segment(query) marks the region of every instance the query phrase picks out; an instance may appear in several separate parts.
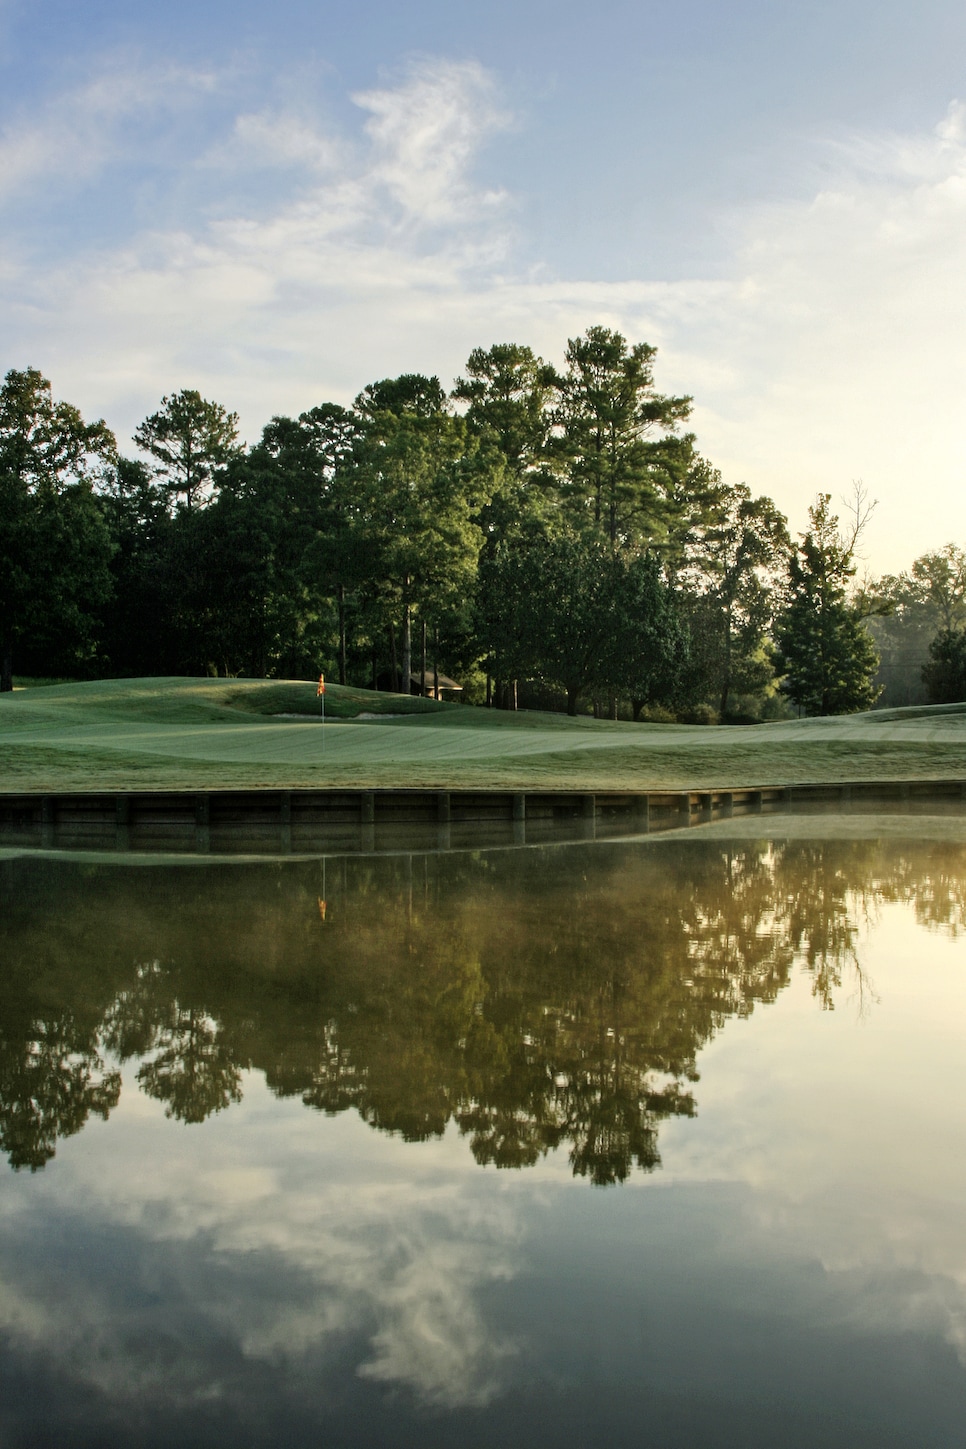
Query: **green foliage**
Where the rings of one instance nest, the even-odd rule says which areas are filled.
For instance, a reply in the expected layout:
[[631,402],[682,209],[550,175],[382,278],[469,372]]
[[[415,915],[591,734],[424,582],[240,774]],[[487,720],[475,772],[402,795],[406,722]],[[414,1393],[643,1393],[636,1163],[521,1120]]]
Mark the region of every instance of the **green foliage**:
[[0,690],[11,690],[14,650],[24,655],[27,668],[45,674],[71,667],[91,648],[96,611],[109,595],[108,565],[112,547],[100,502],[94,490],[114,459],[115,439],[102,421],[87,425],[73,405],[53,401],[49,382],[35,369],[8,372],[0,392]]
[[452,397],[467,404],[465,416],[473,429],[488,436],[503,456],[508,474],[521,482],[544,468],[551,424],[550,407],[554,398],[557,379],[553,368],[535,356],[530,348],[513,344],[496,344],[488,350],[475,349],[468,359],[465,378],[457,379]]
[[767,497],[754,498],[745,484],[727,488],[719,484],[704,519],[694,528],[687,577],[692,597],[689,611],[695,644],[692,694],[714,699],[721,717],[727,714],[732,694],[765,694],[772,678],[771,659],[763,646],[774,613],[774,597],[781,569],[787,559],[789,543],[786,519]]
[[913,563],[906,586],[906,592],[911,604],[935,617],[941,631],[951,631],[966,625],[966,550],[950,543],[937,552],[920,556]]
[[778,641],[782,656],[777,667],[786,675],[783,687],[790,699],[807,714],[829,715],[849,713],[870,708],[879,694],[873,682],[879,659],[859,608],[848,599],[847,584],[854,574],[854,542],[839,533],[839,519],[830,512],[831,495],[821,493],[809,512],[811,527],[789,559],[788,601],[779,621]]
[[446,395],[437,377],[427,377],[421,374],[405,374],[393,379],[386,379],[367,385],[355,399],[355,409],[362,418],[375,419],[385,414],[408,415],[424,419],[434,418],[446,412]]
[[871,586],[868,592],[876,614],[870,625],[881,656],[880,673],[883,683],[883,702],[890,704],[912,704],[927,699],[923,667],[931,668],[928,662],[930,643],[940,635],[963,628],[966,623],[966,551],[949,542],[940,550],[917,557],[908,573],[885,577]]
[[369,387],[355,402],[363,423],[345,482],[357,514],[362,553],[368,574],[367,603],[374,636],[400,621],[400,671],[402,692],[408,693],[413,670],[412,627],[414,615],[437,632],[441,623],[466,631],[465,607],[475,587],[477,565],[484,539],[480,515],[496,488],[502,459],[466,422],[447,411],[437,379],[408,376]]
[[142,422],[135,431],[135,440],[140,448],[155,459],[155,471],[172,502],[183,497],[185,509],[190,510],[204,501],[215,471],[227,463],[241,451],[237,436],[238,416],[217,403],[204,399],[197,390],[183,389],[177,393],[163,398],[160,409]]
[[927,690],[929,702],[933,704],[955,703],[966,700],[966,629],[943,629],[929,645],[929,662],[923,667],[922,678]]
[[364,514],[367,558],[379,560],[378,575],[397,598],[430,612],[443,610],[471,590],[483,536],[475,518],[492,488],[492,475],[477,440],[470,435],[465,421],[441,412],[425,416],[419,413],[381,411],[370,416],[353,460],[352,488],[355,505]]
[[613,715],[662,710],[759,719],[776,706],[776,663],[786,670],[786,695],[810,713],[861,709],[875,699],[867,615],[880,633],[914,626],[922,659],[929,637],[966,621],[966,553],[951,545],[862,596],[851,592],[851,549],[838,536],[825,499],[789,565],[777,657],[775,617],[788,541],[785,521],[770,499],[727,485],[685,431],[692,399],[658,392],[654,375],[656,349],[601,325],[569,340],[561,371],[517,343],[474,349],[448,398],[438,377],[412,373],[369,383],[348,408],[326,401],[296,417],[273,417],[250,450],[238,444],[237,415],[189,388],[167,396],[134,434],[149,462],[118,458],[104,423],[86,425],[75,408],[51,401],[49,384],[34,371],[8,374],[0,420],[0,631],[3,688],[9,688],[15,646],[20,670],[42,674],[328,676],[346,686],[392,681],[404,694],[424,664],[466,682],[471,697],[511,704],[520,688],[593,700]]
[[655,559],[647,557],[626,558],[613,552],[602,542],[572,533],[548,534],[536,530],[527,537],[512,540],[484,558],[480,567],[480,631],[492,654],[493,672],[504,677],[524,676],[562,687],[567,693],[568,713],[575,714],[579,697],[592,692],[633,698],[636,712],[651,699],[673,695],[677,675],[685,658],[685,638]]
[[560,395],[552,452],[561,475],[560,492],[567,515],[578,530],[590,528],[616,549],[664,540],[670,531],[675,488],[694,462],[693,436],[677,436],[677,424],[690,416],[691,398],[660,395],[653,386],[654,347],[642,343],[629,347],[621,333],[596,325],[583,336],[568,341],[565,372],[556,380]]

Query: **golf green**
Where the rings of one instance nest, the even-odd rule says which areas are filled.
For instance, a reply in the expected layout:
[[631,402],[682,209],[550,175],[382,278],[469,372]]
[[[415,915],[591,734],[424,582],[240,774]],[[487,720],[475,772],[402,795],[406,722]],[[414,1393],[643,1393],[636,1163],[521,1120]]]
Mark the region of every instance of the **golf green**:
[[0,696],[0,790],[7,792],[227,788],[422,787],[610,790],[733,788],[794,783],[966,778],[966,705],[886,710],[859,715],[724,728],[603,721],[532,712],[512,714],[329,685],[325,698],[326,717],[323,725],[313,682],[154,678],[44,686]]

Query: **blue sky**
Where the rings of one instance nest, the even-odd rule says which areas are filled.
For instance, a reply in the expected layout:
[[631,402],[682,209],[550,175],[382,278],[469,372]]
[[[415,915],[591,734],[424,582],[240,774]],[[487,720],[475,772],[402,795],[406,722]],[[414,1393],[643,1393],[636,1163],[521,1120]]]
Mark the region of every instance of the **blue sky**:
[[816,490],[844,495],[858,478],[880,502],[865,545],[873,571],[906,567],[916,554],[966,535],[966,7],[948,0],[817,3],[556,3],[498,0],[480,7],[438,0],[342,5],[294,0],[141,4],[134,0],[0,0],[0,366],[41,366],[59,394],[108,419],[123,442],[165,391],[191,385],[237,409],[250,439],[273,413],[351,397],[373,377],[419,368],[452,380],[472,346],[519,339],[558,360],[567,339],[598,321],[659,345],[658,384],[695,394],[698,441],[728,479],[773,494],[799,529]]

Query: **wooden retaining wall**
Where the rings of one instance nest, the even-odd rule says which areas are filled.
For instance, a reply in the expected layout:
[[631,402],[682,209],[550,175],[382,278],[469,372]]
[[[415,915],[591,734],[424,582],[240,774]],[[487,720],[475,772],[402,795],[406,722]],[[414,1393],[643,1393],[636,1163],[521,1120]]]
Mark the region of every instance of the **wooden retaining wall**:
[[348,852],[415,848],[464,848],[500,844],[533,844],[564,840],[615,839],[741,815],[782,811],[961,812],[966,806],[966,781],[920,780],[702,791],[601,792],[374,790],[282,790],[120,793],[0,794],[0,847],[223,854]]

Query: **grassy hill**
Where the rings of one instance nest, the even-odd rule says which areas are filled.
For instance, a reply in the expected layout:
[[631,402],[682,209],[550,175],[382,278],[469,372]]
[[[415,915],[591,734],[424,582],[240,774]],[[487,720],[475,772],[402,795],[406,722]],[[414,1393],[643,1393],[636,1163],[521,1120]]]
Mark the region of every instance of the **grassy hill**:
[[55,685],[0,695],[0,788],[4,791],[365,786],[377,787],[611,789],[738,787],[816,781],[934,778],[966,778],[966,705],[881,711],[855,716],[729,728],[624,723],[530,712],[511,714],[328,685],[324,731],[313,682],[153,678]]

